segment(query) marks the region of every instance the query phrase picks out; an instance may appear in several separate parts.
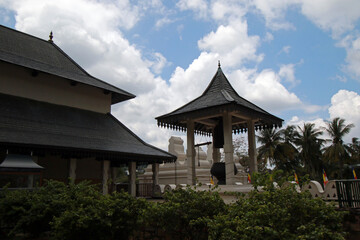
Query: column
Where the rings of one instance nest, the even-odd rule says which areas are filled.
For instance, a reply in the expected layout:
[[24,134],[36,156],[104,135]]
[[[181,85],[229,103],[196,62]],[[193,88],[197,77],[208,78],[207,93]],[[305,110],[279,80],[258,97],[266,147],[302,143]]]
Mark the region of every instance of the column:
[[110,167],[111,177],[111,192],[116,192],[116,187],[117,171],[117,167]]
[[152,170],[153,176],[152,174],[153,185],[152,190],[153,188],[153,195],[155,191],[155,186],[159,184],[159,177],[158,179],[159,171],[159,163],[153,163],[152,166]]
[[136,162],[132,161],[133,162],[129,162],[128,166],[129,174],[129,192],[131,196],[136,197]]
[[212,155],[213,163],[215,163],[220,162],[221,154],[220,155],[220,150],[219,148],[215,148],[213,145],[212,150]]
[[195,157],[194,140],[194,121],[190,120],[187,123],[187,184],[190,185],[195,185],[196,183],[195,161]]
[[108,160],[103,160],[102,171],[103,169],[102,174],[103,178],[102,183],[102,191],[104,195],[109,193],[109,188],[108,184],[109,182],[110,166],[110,161]]
[[224,143],[225,163],[226,183],[226,185],[234,185],[235,183],[234,165],[233,156],[233,151],[232,130],[232,121],[230,113],[227,112],[223,114],[223,119],[224,139]]
[[249,165],[250,171],[250,173],[256,172],[258,171],[257,160],[256,148],[255,131],[255,125],[253,121],[251,120],[247,122],[248,130],[248,144],[249,148],[248,151],[250,162],[250,167]]
[[75,158],[71,158],[69,164],[69,180],[71,183],[75,183],[76,177],[76,173],[77,159]]
[[[34,186],[34,174],[30,175],[29,174],[27,184],[27,188],[33,188]],[[37,163],[38,161],[38,157],[36,156],[32,156],[32,158],[33,162]]]

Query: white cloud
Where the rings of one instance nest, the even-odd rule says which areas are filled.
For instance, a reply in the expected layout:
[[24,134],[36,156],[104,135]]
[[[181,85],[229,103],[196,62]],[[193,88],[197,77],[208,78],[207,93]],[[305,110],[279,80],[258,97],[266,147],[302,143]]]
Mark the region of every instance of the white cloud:
[[226,66],[236,66],[250,60],[256,62],[261,62],[263,58],[263,54],[256,54],[257,49],[260,44],[260,38],[257,36],[249,36],[247,30],[247,23],[240,21],[234,21],[229,25],[225,26],[221,24],[216,31],[210,33],[198,41],[198,45],[201,50],[216,53],[226,62]]
[[269,29],[277,30],[284,29],[295,29],[295,28],[290,22],[286,21],[285,17],[287,9],[298,2],[297,0],[253,0],[255,1],[251,1],[251,5],[264,17],[266,25]]
[[279,75],[282,78],[287,82],[294,84],[296,83],[295,72],[295,64],[285,64],[280,66]]
[[253,72],[244,72],[241,70],[234,71],[228,78],[241,96],[254,103],[265,110],[271,113],[278,113],[285,110],[293,109],[298,108],[298,106],[302,104],[299,98],[295,94],[288,91],[280,82],[281,80],[279,75],[270,69],[265,69],[259,73]]
[[161,73],[163,68],[166,66],[170,65],[170,63],[168,63],[165,57],[160,53],[157,52],[153,54],[153,55],[155,59],[151,64],[151,68],[155,74],[159,74]]
[[166,16],[162,18],[158,20],[157,20],[155,25],[156,29],[159,29],[166,25],[170,24],[174,22],[174,20],[169,18]]
[[230,0],[226,1],[218,0],[214,0],[216,1],[212,1],[210,9],[210,14],[214,20],[222,22],[227,24],[234,20],[240,21],[238,20],[245,20],[243,19],[246,14],[248,10],[248,7],[246,2],[242,2],[237,0]]
[[206,18],[208,13],[208,4],[206,0],[180,0],[177,4],[180,10],[191,10],[197,13],[196,16],[200,18]]
[[356,126],[352,129],[347,139],[348,143],[352,137],[360,137],[360,95],[356,92],[345,90],[339,90],[331,99],[331,105],[329,108],[330,119],[337,117],[342,118],[346,120],[347,124],[352,123]]
[[266,32],[265,36],[263,40],[265,42],[270,42],[275,39],[274,38],[274,37],[270,32]]
[[[37,0],[35,4],[32,0],[4,1],[0,0],[0,4],[16,12],[16,27],[20,30],[46,39],[52,29],[55,35],[54,41],[77,62],[93,75],[137,95],[135,99],[113,106],[113,114],[128,127],[146,141],[166,150],[169,136],[182,134],[158,128],[156,124],[155,117],[169,112],[198,97],[206,88],[217,69],[217,61],[221,59],[222,67],[229,80],[240,95],[256,104],[270,113],[278,113],[285,110],[301,108],[306,111],[314,111],[320,107],[303,104],[294,92],[289,91],[282,83],[287,82],[296,83],[295,70],[295,64],[283,64],[278,72],[267,68],[258,73],[256,68],[246,69],[241,65],[246,63],[259,64],[265,56],[257,51],[262,41],[258,35],[249,36],[247,23],[245,15],[249,7],[248,2],[228,1],[227,5],[222,1],[213,1],[209,3],[201,0],[191,1],[182,0],[176,5],[182,10],[192,10],[201,18],[211,17],[218,25],[217,29],[207,34],[197,42],[201,52],[187,68],[176,67],[168,82],[154,74],[160,74],[164,66],[169,65],[164,54],[154,51],[152,56],[145,58],[140,50],[123,36],[122,31],[132,28],[151,8],[158,8],[160,12],[166,12],[160,0],[149,2],[139,0],[139,5],[135,6],[124,0],[113,2],[90,1],[80,0],[74,2],[70,0],[54,1]],[[273,24],[271,28],[288,28],[286,24],[280,23],[284,16],[286,7],[291,5],[288,0],[283,6],[277,1],[271,6],[261,1],[255,1],[261,11],[267,14],[266,20]],[[171,21],[166,14],[162,22],[158,21],[158,28]],[[273,35],[268,32],[263,40],[272,41]],[[180,25],[178,30],[180,35],[185,25]]]
[[354,36],[352,32],[359,21],[360,17],[360,1],[356,0],[345,0],[341,1],[333,0],[320,0],[316,1],[310,0],[302,0],[302,7],[301,9],[302,13],[323,30],[332,32],[332,38],[338,41],[338,46],[345,48],[347,54],[346,59],[347,65],[344,66],[344,71],[356,79],[360,80],[360,36]]
[[284,53],[289,54],[290,52],[291,46],[285,46],[280,50],[279,54]]
[[338,44],[338,46],[346,48],[345,49],[347,54],[346,59],[347,65],[344,66],[344,71],[349,74],[353,77],[358,80],[360,80],[360,35],[356,36],[349,34],[341,40]]
[[311,0],[302,0],[301,7],[302,13],[306,16],[322,29],[331,31],[334,37],[336,37],[344,33],[353,29],[356,21],[360,18],[360,1],[356,0],[344,0],[340,1],[336,0],[319,0],[315,1]]

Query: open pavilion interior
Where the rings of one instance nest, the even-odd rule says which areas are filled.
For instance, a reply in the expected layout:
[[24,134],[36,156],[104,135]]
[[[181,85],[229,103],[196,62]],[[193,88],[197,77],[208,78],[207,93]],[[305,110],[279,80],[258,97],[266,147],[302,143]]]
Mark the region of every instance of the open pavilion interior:
[[233,135],[241,132],[247,132],[248,136],[248,152],[250,160],[250,172],[257,172],[256,144],[255,135],[255,130],[281,127],[283,120],[269,113],[238,95],[238,94],[231,85],[222,70],[219,62],[217,71],[202,95],[181,107],[169,113],[156,118],[158,126],[187,132],[187,149],[186,153],[187,169],[187,184],[192,185],[196,185],[195,152],[194,134],[199,134],[212,136],[213,150],[212,155],[214,164],[220,161],[220,149],[223,148],[225,159],[226,185],[231,185],[235,184],[234,164]]

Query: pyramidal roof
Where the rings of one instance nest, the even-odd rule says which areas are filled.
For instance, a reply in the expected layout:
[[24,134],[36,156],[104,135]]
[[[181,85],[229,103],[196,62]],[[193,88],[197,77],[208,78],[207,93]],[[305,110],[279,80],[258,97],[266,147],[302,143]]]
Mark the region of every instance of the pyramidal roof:
[[[156,118],[158,121],[158,125],[177,129],[179,126],[181,130],[186,127],[186,123],[184,121],[191,119],[203,118],[207,116],[212,117],[210,116],[218,115],[225,111],[233,112],[237,112],[242,115],[252,119],[258,119],[257,123],[254,124],[259,128],[273,126],[281,126],[283,120],[273,115],[238,95],[238,94],[231,85],[222,70],[219,63],[217,71],[208,86],[202,94],[202,95],[185,105],[179,108],[174,111]],[[233,126],[234,131],[238,129],[242,130],[246,129],[246,125],[242,124],[237,127]],[[199,124],[198,123],[198,131],[211,132]]]
[[134,95],[114,86],[94,77],[89,74],[82,68],[52,41],[51,36],[49,41],[44,40],[22,32],[0,25],[0,61],[2,61],[31,69],[37,71],[53,75],[73,81],[102,89],[106,92],[112,93],[112,104],[113,104],[136,97]]

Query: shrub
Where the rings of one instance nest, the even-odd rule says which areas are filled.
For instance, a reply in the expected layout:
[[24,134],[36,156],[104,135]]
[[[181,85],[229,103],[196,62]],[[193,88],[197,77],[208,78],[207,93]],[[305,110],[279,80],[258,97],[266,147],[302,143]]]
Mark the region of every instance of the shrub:
[[312,199],[311,195],[307,192],[303,193],[298,193],[291,187],[284,189],[276,189],[266,190],[262,192],[254,191],[247,196],[239,198],[237,202],[229,206],[229,210],[228,214],[220,214],[213,219],[208,220],[209,234],[209,239],[243,239],[245,240],[250,239],[315,239],[340,240],[344,239],[345,234],[342,227],[343,217],[342,213],[336,211],[335,206],[327,205],[322,199]]
[[137,199],[131,196],[127,193],[122,192],[104,196],[100,194],[96,197],[92,197],[89,201],[78,201],[78,203],[73,204],[73,207],[68,209],[58,217],[55,218],[52,224],[53,228],[53,235],[55,239],[90,239],[127,239],[140,229],[142,221],[142,217],[146,208],[147,204],[146,200],[142,199]]
[[205,191],[197,191],[189,187],[185,190],[181,189],[175,190],[171,192],[167,192],[164,197],[165,201],[161,203],[154,204],[147,212],[147,219],[148,227],[153,228],[159,228],[172,237],[172,239],[207,239],[208,235],[206,221],[203,219],[211,219],[218,214],[225,211],[226,207],[224,202],[217,192]]

